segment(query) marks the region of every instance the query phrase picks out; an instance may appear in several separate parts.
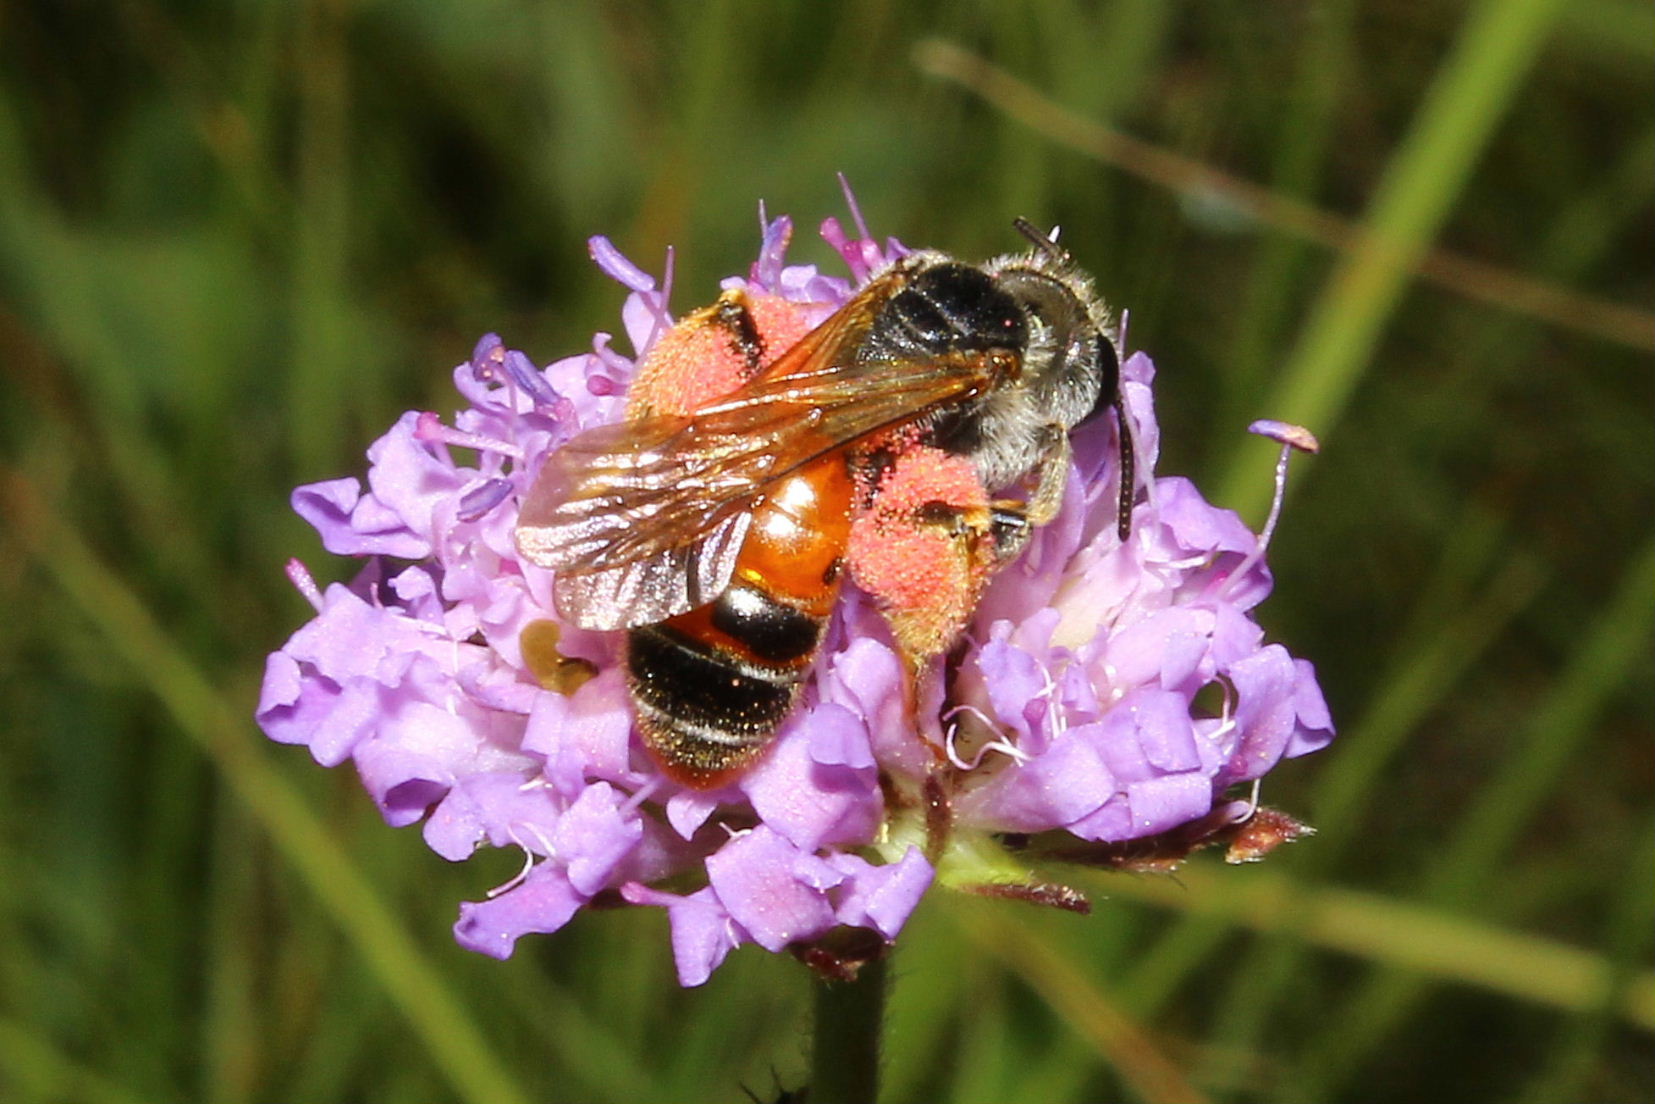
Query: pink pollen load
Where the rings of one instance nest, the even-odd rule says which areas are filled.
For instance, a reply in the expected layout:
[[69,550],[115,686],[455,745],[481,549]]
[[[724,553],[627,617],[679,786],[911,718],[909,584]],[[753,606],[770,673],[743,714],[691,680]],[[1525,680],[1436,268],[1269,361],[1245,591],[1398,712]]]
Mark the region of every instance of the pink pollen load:
[[856,583],[888,608],[903,610],[949,610],[972,597],[980,580],[978,565],[962,562],[949,532],[922,516],[935,503],[984,517],[990,503],[970,460],[929,447],[917,446],[903,452],[881,481],[870,509],[853,523],[849,552]]
[[[751,378],[746,356],[733,337],[715,318],[716,306],[689,313],[656,341],[640,364],[629,390],[629,417],[650,414],[679,415],[689,413],[736,391]],[[802,306],[778,296],[750,291],[744,295],[760,341],[760,368],[766,367],[805,336],[811,329]]]

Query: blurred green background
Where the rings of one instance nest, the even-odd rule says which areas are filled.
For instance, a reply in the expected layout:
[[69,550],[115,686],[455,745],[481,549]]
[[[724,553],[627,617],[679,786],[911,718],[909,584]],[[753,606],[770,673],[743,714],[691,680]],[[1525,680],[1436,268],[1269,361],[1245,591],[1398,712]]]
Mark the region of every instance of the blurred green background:
[[1303,462],[1272,554],[1280,590],[1260,612],[1270,634],[1316,662],[1343,736],[1329,752],[1278,769],[1263,794],[1322,830],[1255,868],[1198,859],[1179,879],[1078,876],[1098,904],[1090,919],[934,895],[901,937],[885,1062],[888,1101],[1646,1101],[1655,1087],[1655,775],[1651,633],[1655,612],[1655,272],[1655,11],[1645,0],[1324,0],[543,4],[502,0],[54,1],[0,7],[0,1100],[15,1102],[733,1101],[801,1084],[808,1033],[806,976],[797,964],[746,948],[699,991],[677,989],[661,913],[589,914],[503,965],[458,950],[448,937],[456,906],[510,876],[512,854],[452,867],[379,819],[352,776],[266,743],[249,720],[263,657],[310,615],[281,572],[294,554],[327,579],[347,573],[286,508],[292,484],[363,471],[362,449],[405,408],[453,410],[449,371],[489,329],[543,363],[616,326],[621,292],[586,261],[584,238],[603,231],[648,269],[677,246],[679,309],[697,304],[754,255],[758,200],[797,217],[801,257],[829,262],[812,227],[843,208],[833,173],[846,173],[876,231],[973,257],[1016,247],[1012,216],[1055,224],[1158,362],[1165,472],[1195,475],[1216,499],[1261,520],[1273,450],[1242,431],[1255,416],[1306,422],[1326,448]]

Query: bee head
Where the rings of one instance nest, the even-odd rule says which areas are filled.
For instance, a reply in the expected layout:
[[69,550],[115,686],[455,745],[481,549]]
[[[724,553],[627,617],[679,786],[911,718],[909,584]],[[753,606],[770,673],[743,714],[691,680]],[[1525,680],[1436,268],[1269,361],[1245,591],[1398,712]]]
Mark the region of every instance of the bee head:
[[[1119,367],[1107,310],[1093,291],[1090,280],[1049,237],[1039,235],[1036,249],[1028,254],[997,259],[985,266],[999,289],[1012,297],[1028,321],[1029,332],[1023,375],[1036,401],[1052,422],[1070,430],[1114,403]],[[1020,229],[1039,234],[1020,220]]]

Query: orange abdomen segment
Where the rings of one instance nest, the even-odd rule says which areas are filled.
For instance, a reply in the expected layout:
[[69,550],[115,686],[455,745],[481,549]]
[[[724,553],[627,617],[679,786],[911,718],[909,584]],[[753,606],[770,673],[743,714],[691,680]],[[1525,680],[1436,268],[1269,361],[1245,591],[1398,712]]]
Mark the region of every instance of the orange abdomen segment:
[[736,562],[735,581],[750,584],[800,610],[822,618],[830,614],[837,596],[842,562],[851,531],[850,512],[853,488],[844,454],[836,453],[820,458],[778,484],[754,513],[753,523]]
[[712,603],[629,634],[628,661],[632,692],[645,744],[669,776],[686,785],[709,789],[732,779],[757,759],[793,706],[801,679],[809,668],[838,595],[844,554],[849,539],[852,486],[844,454],[833,452],[777,483],[756,507],[729,586]]

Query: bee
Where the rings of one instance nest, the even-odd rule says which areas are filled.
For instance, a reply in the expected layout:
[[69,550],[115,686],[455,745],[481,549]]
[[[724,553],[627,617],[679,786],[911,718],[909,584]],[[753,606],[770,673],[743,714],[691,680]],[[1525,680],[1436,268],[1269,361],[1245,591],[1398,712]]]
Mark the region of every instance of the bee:
[[[677,324],[657,343],[632,383],[627,420],[581,432],[549,457],[522,504],[515,540],[526,560],[554,571],[554,601],[562,618],[584,628],[626,631],[629,687],[643,744],[670,778],[706,790],[734,781],[760,757],[794,704],[847,574],[875,599],[912,669],[949,648],[964,628],[983,586],[1059,508],[1068,476],[1071,429],[1113,407],[1118,413],[1120,450],[1119,534],[1127,539],[1134,494],[1133,454],[1112,321],[1088,278],[1050,236],[1017,219],[1033,249],[973,266],[932,250],[909,254],[888,265],[815,329],[797,323],[797,306],[735,289]],[[989,497],[1021,488],[1022,497]]]

